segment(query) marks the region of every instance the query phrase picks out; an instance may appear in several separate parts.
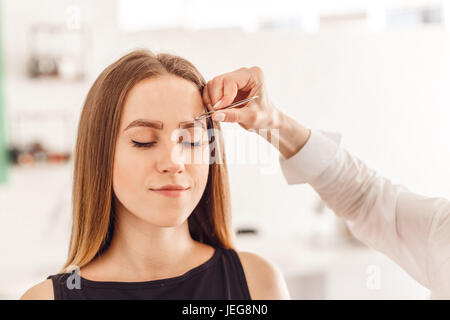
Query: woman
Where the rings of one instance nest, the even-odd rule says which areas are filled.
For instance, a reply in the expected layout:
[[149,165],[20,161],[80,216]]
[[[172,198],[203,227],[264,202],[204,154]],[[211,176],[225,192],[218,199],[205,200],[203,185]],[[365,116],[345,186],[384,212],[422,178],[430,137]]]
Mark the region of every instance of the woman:
[[[80,119],[75,154],[73,201],[73,224],[68,258],[62,270],[28,290],[21,298],[26,299],[289,299],[289,294],[280,271],[266,260],[256,254],[235,251],[230,224],[230,203],[228,181],[220,124],[208,118],[197,122],[193,119],[205,111],[202,96],[205,80],[193,65],[183,58],[167,54],[155,54],[145,50],[137,50],[126,55],[105,69],[94,83],[87,96]],[[201,161],[192,162],[192,152],[209,155]],[[75,272],[65,272],[75,268]]]

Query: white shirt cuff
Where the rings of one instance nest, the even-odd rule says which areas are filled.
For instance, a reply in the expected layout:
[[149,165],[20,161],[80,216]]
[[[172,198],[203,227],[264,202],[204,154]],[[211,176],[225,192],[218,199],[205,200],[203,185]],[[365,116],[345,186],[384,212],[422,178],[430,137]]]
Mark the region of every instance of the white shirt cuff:
[[307,143],[294,155],[287,159],[280,153],[279,158],[280,166],[283,174],[286,180],[289,185],[308,183],[312,181],[320,175],[331,163],[334,159],[341,142],[341,134],[336,132],[314,129],[310,129],[311,133]]

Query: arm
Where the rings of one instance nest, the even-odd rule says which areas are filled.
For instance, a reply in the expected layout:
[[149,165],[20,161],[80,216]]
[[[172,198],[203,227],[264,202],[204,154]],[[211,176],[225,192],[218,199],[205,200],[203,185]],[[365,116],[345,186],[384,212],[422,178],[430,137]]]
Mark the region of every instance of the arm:
[[272,263],[258,255],[250,252],[243,252],[241,251],[237,253],[243,267],[249,290],[252,300],[289,300],[290,297],[286,283],[280,270]]
[[[340,217],[345,219],[354,235],[368,245],[384,253],[395,261],[420,283],[441,295],[450,295],[450,201],[440,198],[429,198],[414,194],[401,185],[394,185],[387,179],[379,176],[361,161],[339,146],[340,134],[308,130],[278,110],[272,102],[267,92],[263,72],[260,67],[240,68],[240,69],[214,77],[203,90],[203,99],[209,110],[219,102],[216,110],[225,115],[224,122],[236,122],[246,130],[274,129],[278,139],[272,139],[271,134],[264,135],[265,131],[258,133],[280,150],[280,165],[288,184],[309,183],[332,210]],[[260,96],[245,107],[237,109],[219,110],[237,99],[255,95]]]
[[20,298],[20,300],[54,300],[53,287],[52,281],[51,279],[47,279],[37,284],[26,291]]
[[298,131],[297,135],[285,128],[281,121],[280,126],[280,146],[283,134],[298,137],[297,153],[284,156],[282,152],[279,159],[282,171],[289,184],[309,183],[327,205],[337,216],[345,219],[353,235],[369,246],[384,253],[402,267],[416,280],[439,295],[450,297],[450,202],[442,198],[431,198],[414,194],[402,185],[395,185],[389,180],[380,176],[373,170],[367,167],[363,162],[340,146],[340,134],[311,129],[310,137],[305,142],[303,130]]

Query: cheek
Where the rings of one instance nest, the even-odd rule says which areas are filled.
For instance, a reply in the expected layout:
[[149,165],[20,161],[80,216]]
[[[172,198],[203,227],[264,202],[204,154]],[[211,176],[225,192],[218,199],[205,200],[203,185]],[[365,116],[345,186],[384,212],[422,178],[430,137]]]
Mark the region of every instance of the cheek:
[[206,186],[208,177],[209,169],[209,165],[205,164],[200,164],[202,165],[193,165],[191,169],[190,170],[192,178],[193,176],[195,189],[194,188],[195,197],[200,199],[202,195]]
[[[113,179],[113,185],[114,191],[118,197],[121,196],[125,196],[128,194],[135,194],[145,187],[144,182],[145,176],[145,164],[142,158],[132,152],[126,152],[119,148],[118,149],[114,158]],[[145,163],[148,167],[148,162]]]

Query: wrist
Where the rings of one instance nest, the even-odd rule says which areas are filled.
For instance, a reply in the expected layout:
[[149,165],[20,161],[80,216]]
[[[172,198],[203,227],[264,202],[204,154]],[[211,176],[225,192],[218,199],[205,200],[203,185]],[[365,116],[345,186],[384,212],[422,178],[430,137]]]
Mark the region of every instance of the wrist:
[[280,111],[276,109],[277,111],[274,119],[272,128],[275,130],[269,130],[270,133],[267,137],[268,142],[277,147],[279,151],[286,160],[300,151],[307,142],[310,136],[310,130]]

